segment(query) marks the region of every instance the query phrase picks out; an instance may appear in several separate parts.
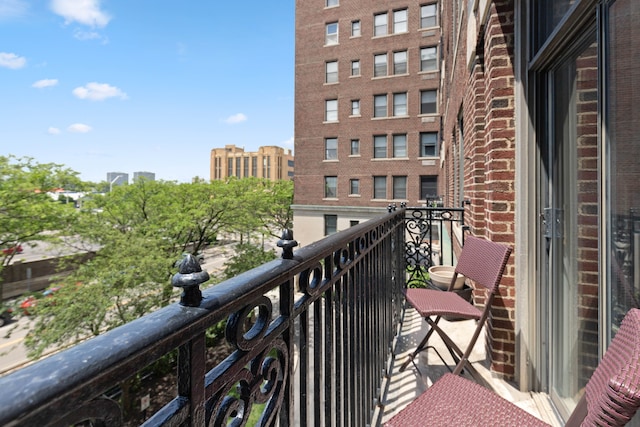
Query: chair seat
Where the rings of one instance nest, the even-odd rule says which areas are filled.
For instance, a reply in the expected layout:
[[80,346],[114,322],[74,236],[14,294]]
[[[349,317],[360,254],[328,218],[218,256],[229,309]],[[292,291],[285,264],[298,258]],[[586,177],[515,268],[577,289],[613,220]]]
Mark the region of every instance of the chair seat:
[[480,319],[482,315],[482,311],[455,293],[451,292],[436,290],[417,288],[410,288],[406,290],[406,299],[416,310],[422,317],[437,316],[452,316],[463,319]]
[[549,426],[544,422],[489,390],[469,380],[453,374],[445,374],[420,396],[385,424],[389,427],[448,426],[464,427],[469,426]]

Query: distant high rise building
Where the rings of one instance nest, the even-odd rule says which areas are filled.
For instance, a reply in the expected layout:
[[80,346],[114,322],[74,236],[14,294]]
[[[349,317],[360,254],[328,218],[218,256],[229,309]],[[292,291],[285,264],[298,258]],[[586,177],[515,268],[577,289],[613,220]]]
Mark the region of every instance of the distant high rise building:
[[227,145],[223,148],[215,148],[211,150],[210,165],[210,180],[223,180],[229,177],[236,177],[240,178],[251,177],[265,178],[273,181],[285,179],[293,179],[294,161],[293,155],[290,150],[275,146],[260,146],[257,152],[245,152],[243,148],[236,147],[235,145]]
[[129,184],[128,183],[129,179],[129,175],[127,173],[119,172],[108,172],[107,175],[107,182],[111,185],[109,186]]
[[138,172],[134,172],[133,175],[133,181],[136,182],[139,178],[143,178],[147,180],[154,181],[155,179],[155,173],[149,172],[140,171]]

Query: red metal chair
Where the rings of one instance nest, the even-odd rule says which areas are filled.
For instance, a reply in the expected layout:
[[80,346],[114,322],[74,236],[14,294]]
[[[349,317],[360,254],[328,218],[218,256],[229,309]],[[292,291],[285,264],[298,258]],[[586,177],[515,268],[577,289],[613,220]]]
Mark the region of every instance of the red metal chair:
[[[609,348],[585,387],[585,392],[567,422],[565,426],[623,426],[632,419],[640,405],[640,309],[634,308],[628,312]],[[436,426],[549,426],[547,424],[486,388],[460,376],[447,373],[438,380],[427,390],[385,424],[387,427]]]
[[[452,372],[457,375],[466,367],[475,378],[480,381],[481,377],[467,360],[489,315],[492,304],[512,249],[508,246],[496,243],[477,237],[467,237],[455,268],[454,275],[447,291],[411,288],[406,290],[406,299],[427,322],[430,328],[423,340],[403,364],[399,371],[404,371],[410,362],[411,364],[417,354],[429,348],[428,341],[434,331],[440,336],[457,364]],[[438,325],[442,317],[461,319],[477,319],[477,327],[464,353]],[[475,282],[476,290],[486,289],[485,307],[482,311],[474,305],[457,294],[451,291],[459,274],[463,275]]]

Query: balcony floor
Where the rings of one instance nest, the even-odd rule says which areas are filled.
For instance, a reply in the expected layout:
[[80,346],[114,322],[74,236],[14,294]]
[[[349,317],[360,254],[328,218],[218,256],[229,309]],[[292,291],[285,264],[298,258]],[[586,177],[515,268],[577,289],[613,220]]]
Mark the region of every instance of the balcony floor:
[[[400,367],[407,357],[427,332],[427,325],[423,318],[412,308],[406,308],[401,331],[395,347],[395,359],[393,364],[382,411],[382,422],[384,423],[418,396],[429,386],[441,376],[449,371],[434,351],[430,350],[423,352],[414,359],[422,375],[418,374],[414,365],[410,364],[404,372],[399,371]],[[545,393],[522,392],[513,384],[502,379],[490,372],[485,351],[484,332],[479,338],[471,355],[470,359],[474,366],[492,388],[498,394],[553,426],[563,426],[558,419]],[[462,344],[469,341],[475,327],[475,321],[471,320],[449,322],[443,319],[439,325],[463,348]],[[449,364],[453,361],[440,338],[434,333],[430,341]]]

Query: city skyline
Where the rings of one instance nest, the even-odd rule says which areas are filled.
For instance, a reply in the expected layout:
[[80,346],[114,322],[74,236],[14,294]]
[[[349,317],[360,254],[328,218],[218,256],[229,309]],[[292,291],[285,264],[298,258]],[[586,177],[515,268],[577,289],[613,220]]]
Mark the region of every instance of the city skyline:
[[153,171],[159,180],[190,182],[193,177],[208,178],[210,150],[230,143],[251,151],[268,144],[293,150],[294,3],[256,4],[247,9],[243,4],[214,4],[140,1],[133,4],[94,0],[80,2],[57,0],[36,3],[23,0],[0,0],[0,39],[5,41],[0,47],[0,88],[4,96],[0,106],[0,138],[3,155],[30,157],[41,163],[60,163],[78,172],[83,180],[100,181],[112,170]]

